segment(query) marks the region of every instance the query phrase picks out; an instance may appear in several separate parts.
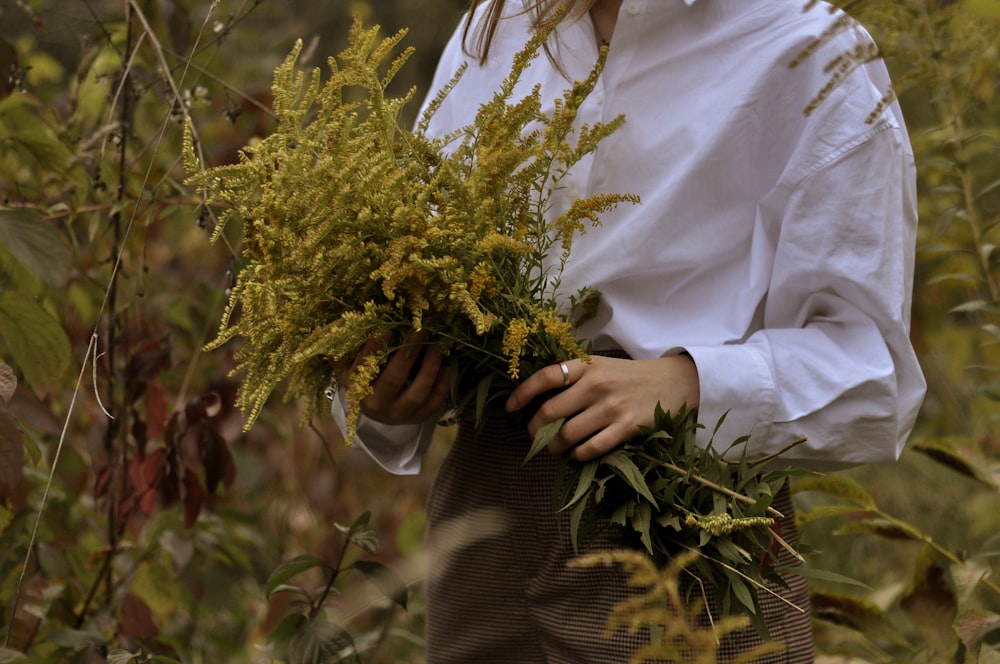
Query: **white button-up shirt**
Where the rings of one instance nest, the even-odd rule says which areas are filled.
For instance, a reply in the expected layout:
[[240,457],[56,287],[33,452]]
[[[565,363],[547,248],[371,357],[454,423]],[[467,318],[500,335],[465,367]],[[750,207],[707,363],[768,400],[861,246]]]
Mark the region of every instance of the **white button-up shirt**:
[[[637,360],[686,351],[697,364],[701,390],[699,412],[706,440],[725,413],[714,444],[726,445],[748,433],[751,457],[778,451],[802,435],[809,440],[785,455],[790,463],[824,469],[896,459],[911,428],[926,386],[908,337],[916,220],[913,156],[897,106],[879,104],[891,85],[880,60],[860,65],[833,88],[827,85],[838,65],[825,69],[840,53],[868,53],[872,41],[859,26],[850,23],[793,68],[789,65],[840,17],[821,4],[806,12],[801,0],[627,0],[622,6],[606,66],[594,91],[580,109],[579,122],[608,121],[623,113],[627,122],[564,180],[565,197],[612,192],[638,193],[641,205],[622,205],[576,241],[560,287],[565,294],[589,285],[602,293],[598,316],[581,330],[597,349],[622,349]],[[530,17],[521,15],[502,21],[486,65],[473,64],[430,122],[436,135],[472,123],[478,106],[492,96],[528,35]],[[359,441],[387,470],[415,473],[433,427],[387,427],[361,419]],[[593,27],[587,16],[560,27],[552,53],[573,81],[585,77],[598,55]],[[540,83],[544,100],[556,99],[569,82],[544,54],[524,74],[516,100]],[[459,30],[445,49],[432,90],[440,89],[465,60]],[[335,403],[334,414],[343,423],[342,407]]]

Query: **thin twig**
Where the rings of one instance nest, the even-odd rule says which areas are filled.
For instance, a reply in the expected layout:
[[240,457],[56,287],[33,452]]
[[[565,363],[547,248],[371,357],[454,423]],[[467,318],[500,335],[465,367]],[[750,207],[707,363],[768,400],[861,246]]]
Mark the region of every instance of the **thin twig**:
[[329,579],[323,591],[315,601],[312,606],[309,613],[309,619],[312,620],[322,607],[333,588],[333,586],[341,571],[341,566],[351,543],[350,536],[345,534],[345,541],[335,565],[331,566],[331,571]]
[[[769,462],[785,454],[792,449],[804,443],[809,439],[805,436],[801,436],[780,450],[753,460],[749,462],[749,466],[755,466]],[[728,462],[734,465],[739,465],[740,462]]]
[[316,425],[313,419],[311,417],[308,422],[308,426],[320,440],[325,453],[332,466],[337,466],[336,461],[330,441]]
[[96,335],[93,335],[89,344],[71,397],[67,414],[63,421],[63,425],[52,462],[52,469],[48,477],[40,502],[37,516],[34,523],[14,596],[10,622],[5,637],[4,646],[8,648],[12,635],[14,622],[23,586],[24,579],[31,555],[34,549],[41,520],[44,513],[54,478],[55,472],[67,435],[70,421],[86,373],[88,361],[95,343]]
[[[703,477],[689,470],[686,470],[672,463],[658,459],[646,453],[640,452],[636,454],[641,458],[673,471],[681,475],[686,476],[708,488],[714,490],[742,503],[749,505],[756,505],[757,501],[750,497],[735,491]],[[785,517],[782,513],[772,507],[768,507],[767,512],[769,516],[780,518]]]
[[699,549],[696,549],[688,545],[683,545],[686,549],[697,552],[701,556],[708,560],[717,564],[733,572],[760,589],[768,593],[789,606],[801,613],[805,613],[808,609],[801,607],[770,588],[765,584],[760,583],[738,569],[721,560],[709,556]]

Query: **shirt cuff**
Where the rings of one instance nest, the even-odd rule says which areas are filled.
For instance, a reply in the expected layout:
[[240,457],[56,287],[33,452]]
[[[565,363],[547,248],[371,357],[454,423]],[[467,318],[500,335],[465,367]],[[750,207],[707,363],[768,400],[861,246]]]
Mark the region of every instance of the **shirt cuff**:
[[[357,423],[355,439],[348,442],[364,451],[385,470],[396,475],[413,475],[419,473],[423,454],[431,443],[436,424],[434,421],[415,425],[392,425],[380,423],[361,415]],[[346,437],[346,406],[343,393],[341,389],[332,401],[331,414],[342,435]]]
[[[713,446],[717,451],[724,451],[738,438],[749,435],[755,440],[767,440],[771,423],[775,415],[777,394],[773,375],[767,362],[753,346],[752,345],[691,346],[675,349],[676,352],[687,352],[696,364],[700,389],[698,421],[705,427],[697,431],[696,440],[701,447]],[[731,455],[737,457],[743,452],[742,447],[736,447]]]

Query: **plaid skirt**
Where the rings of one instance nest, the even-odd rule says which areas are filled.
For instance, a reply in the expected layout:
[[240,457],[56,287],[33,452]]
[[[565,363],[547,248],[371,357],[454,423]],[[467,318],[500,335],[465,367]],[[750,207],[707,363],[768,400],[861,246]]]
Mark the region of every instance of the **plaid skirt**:
[[[558,459],[544,452],[523,464],[530,442],[524,429],[514,429],[503,419],[486,420],[477,432],[469,422],[462,423],[457,439],[442,465],[429,500],[427,538],[430,559],[427,583],[427,659],[430,664],[625,664],[650,639],[646,633],[630,634],[623,628],[609,635],[606,628],[611,609],[640,591],[627,585],[624,573],[616,567],[569,568],[567,562],[577,557],[569,537],[569,513],[556,511],[553,486],[557,476]],[[762,610],[772,639],[786,643],[785,653],[754,660],[763,663],[806,663],[814,660],[806,580],[799,575],[788,577],[788,589],[773,587],[794,606],[761,592]],[[719,650],[720,663],[762,642],[751,628],[726,637]],[[776,497],[773,506],[785,516],[780,528],[785,539],[794,543],[799,538],[787,485]],[[612,526],[606,523],[585,550],[623,548]],[[779,565],[793,564],[790,554],[779,556]]]

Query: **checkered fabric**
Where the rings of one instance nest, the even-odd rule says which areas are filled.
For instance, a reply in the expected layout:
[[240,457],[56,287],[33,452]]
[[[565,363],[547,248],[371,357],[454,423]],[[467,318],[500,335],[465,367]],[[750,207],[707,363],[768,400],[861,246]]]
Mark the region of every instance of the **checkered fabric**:
[[[552,500],[558,460],[544,452],[527,464],[523,464],[530,442],[525,432],[499,419],[486,421],[477,433],[469,422],[463,423],[456,441],[439,472],[429,503],[427,542],[431,556],[427,587],[427,648],[429,664],[615,664],[627,662],[648,636],[605,632],[610,610],[637,590],[627,587],[623,573],[612,567],[569,569],[566,562],[576,557],[568,535],[568,513],[558,513]],[[763,612],[773,639],[786,642],[786,653],[757,660],[763,664],[813,662],[810,615],[762,592]],[[736,654],[760,642],[754,630],[749,629],[724,641],[720,661],[727,662]],[[781,529],[786,540],[798,540],[788,487],[777,495],[774,507],[786,515]],[[801,575],[789,578],[789,590],[774,588],[797,607],[808,607],[807,585]],[[588,549],[619,548],[610,526],[604,528]],[[791,564],[790,555],[779,558],[779,565]]]

